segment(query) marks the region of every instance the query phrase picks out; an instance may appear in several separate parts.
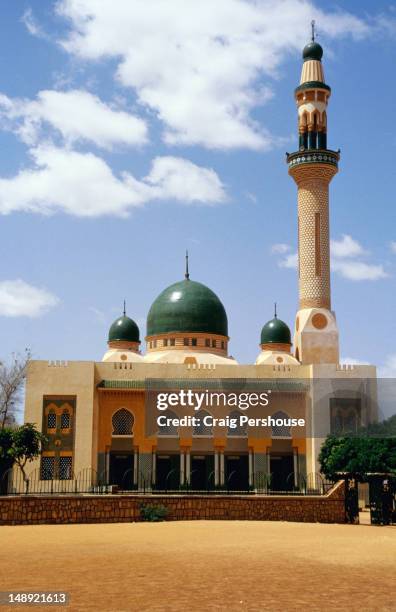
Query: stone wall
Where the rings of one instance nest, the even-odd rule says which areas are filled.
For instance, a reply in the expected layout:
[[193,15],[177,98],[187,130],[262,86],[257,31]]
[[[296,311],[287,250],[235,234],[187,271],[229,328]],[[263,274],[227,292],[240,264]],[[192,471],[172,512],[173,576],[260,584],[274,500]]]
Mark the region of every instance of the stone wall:
[[141,521],[140,508],[142,504],[163,505],[168,509],[167,520],[268,520],[306,522],[345,523],[344,498],[344,482],[340,481],[326,496],[302,496],[218,495],[131,495],[19,496],[0,497],[0,525],[49,524],[124,522]]

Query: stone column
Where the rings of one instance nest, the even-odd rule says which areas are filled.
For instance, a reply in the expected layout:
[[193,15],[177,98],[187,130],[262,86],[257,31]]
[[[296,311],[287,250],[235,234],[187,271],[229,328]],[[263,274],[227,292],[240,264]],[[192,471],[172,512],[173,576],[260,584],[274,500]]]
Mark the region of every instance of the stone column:
[[135,448],[134,451],[134,458],[133,477],[133,484],[136,485],[138,484],[138,466],[139,458],[138,449]]
[[253,479],[255,488],[259,490],[265,489],[267,485],[268,467],[268,461],[266,453],[262,453],[254,452],[253,457],[254,473],[254,477]]
[[294,447],[293,450],[293,461],[294,481],[294,486],[297,487],[298,485],[298,467],[299,469],[298,462],[298,448]]
[[110,452],[108,449],[106,452],[105,464],[106,462],[105,471],[105,476],[106,484],[109,484],[110,476]]
[[156,483],[156,453],[154,450],[152,453],[152,484],[155,485]]
[[185,454],[183,450],[181,450],[180,453],[180,485],[184,485],[185,481]]
[[224,455],[224,451],[222,448],[220,451],[220,485],[224,485],[225,481],[225,470]]
[[254,471],[253,467],[254,461],[254,454],[252,449],[249,449],[249,487],[252,487],[254,483]]
[[152,475],[152,452],[145,453],[139,453],[139,457],[138,484],[139,490],[151,491]]
[[216,448],[215,450],[214,457],[214,483],[216,488],[218,486],[220,481],[219,474],[219,452]]
[[190,484],[191,470],[191,459],[190,450],[188,447],[185,452],[185,479],[186,483]]

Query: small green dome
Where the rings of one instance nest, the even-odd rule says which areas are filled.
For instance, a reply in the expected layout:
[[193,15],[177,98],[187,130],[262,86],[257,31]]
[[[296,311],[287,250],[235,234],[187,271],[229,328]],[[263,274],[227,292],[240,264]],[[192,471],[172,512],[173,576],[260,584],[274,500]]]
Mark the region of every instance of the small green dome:
[[321,46],[321,45],[314,41],[312,41],[305,46],[303,50],[302,56],[304,61],[311,60],[316,60],[321,61],[323,54],[323,50]]
[[281,344],[291,344],[291,332],[289,328],[286,323],[276,317],[265,324],[261,332],[261,344],[268,344],[272,343]]
[[139,329],[136,323],[132,319],[125,315],[123,315],[113,322],[110,328],[108,338],[108,342],[116,341],[140,342],[139,335]]
[[147,335],[151,336],[169,332],[207,333],[228,336],[228,325],[227,316],[223,305],[214,292],[201,283],[187,279],[173,284],[164,290],[153,303],[147,316]]

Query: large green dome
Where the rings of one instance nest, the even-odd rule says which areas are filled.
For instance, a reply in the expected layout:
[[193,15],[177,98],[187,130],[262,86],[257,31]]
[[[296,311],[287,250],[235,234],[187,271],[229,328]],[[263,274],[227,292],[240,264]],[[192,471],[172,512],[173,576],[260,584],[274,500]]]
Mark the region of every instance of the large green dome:
[[291,333],[289,328],[286,323],[276,317],[265,324],[261,332],[261,344],[269,344],[273,343],[278,344],[291,344]]
[[187,279],[173,284],[164,290],[153,303],[147,316],[147,336],[173,332],[218,334],[228,337],[228,325],[227,316],[223,305],[214,292],[201,283]]
[[117,341],[140,342],[139,335],[139,329],[136,323],[130,318],[125,315],[123,315],[113,322],[110,328],[108,338],[108,342]]

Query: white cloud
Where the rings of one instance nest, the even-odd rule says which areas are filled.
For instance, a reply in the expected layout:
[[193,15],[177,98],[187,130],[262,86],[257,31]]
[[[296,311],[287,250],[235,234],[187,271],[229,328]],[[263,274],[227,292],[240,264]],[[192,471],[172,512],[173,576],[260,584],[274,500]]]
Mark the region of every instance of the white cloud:
[[345,357],[340,359],[340,364],[347,365],[367,365],[368,362],[363,361],[352,357]]
[[246,194],[245,195],[248,200],[254,204],[257,204],[258,202],[258,197],[253,193],[248,191],[244,193]]
[[22,22],[25,26],[30,34],[38,38],[48,38],[48,36],[35,18],[31,9],[32,8],[27,8],[24,12],[21,19]]
[[337,241],[338,240],[331,240],[331,254],[333,258],[343,258],[354,257],[366,254],[366,252],[359,243],[355,240],[349,235],[343,234],[342,239]]
[[383,265],[379,264],[377,265],[364,263],[366,262],[347,260],[343,260],[333,259],[331,265],[333,270],[345,279],[356,281],[368,280],[373,281],[383,279],[388,277],[388,275],[385,271]]
[[[372,281],[387,278],[388,275],[382,264],[371,264],[357,259],[369,253],[355,240],[349,235],[344,234],[340,240],[331,240],[331,269],[336,273],[342,277],[349,280],[358,281],[368,280]],[[270,250],[274,254],[285,256],[277,261],[280,268],[298,269],[298,253],[290,253],[291,247],[286,244],[274,244]]]
[[104,312],[97,308],[93,306],[90,306],[88,310],[93,314],[96,321],[100,323],[105,323],[106,321],[106,317]]
[[[386,358],[385,362],[378,370],[378,376],[381,378],[396,378],[396,353],[390,355]],[[394,401],[394,393],[392,398]]]
[[67,144],[72,144],[77,141],[87,141],[109,150],[115,145],[140,145],[147,142],[147,127],[145,122],[140,118],[121,110],[115,110],[104,103],[96,96],[84,90],[73,90],[65,91],[45,90],[39,92],[36,100],[20,99],[12,99],[4,95],[0,95],[0,117],[3,128],[10,129],[16,133],[25,143],[36,146],[43,134],[42,128],[50,126],[60,133]]
[[19,279],[17,280],[10,280],[0,281],[0,315],[8,317],[15,317],[24,316],[33,318],[38,317],[44,314],[59,303],[59,299],[55,296],[45,289],[35,287]]
[[297,253],[293,253],[288,255],[283,259],[278,262],[279,267],[284,268],[293,269],[297,269],[298,265],[298,255]]
[[197,166],[183,158],[169,157],[159,157],[154,160],[149,175],[139,182],[132,174],[125,172],[119,177],[115,175],[105,161],[91,153],[81,153],[48,145],[31,150],[35,165],[30,169],[21,170],[15,177],[0,179],[0,213],[7,214],[16,211],[23,211],[47,214],[59,211],[72,215],[83,217],[93,217],[103,215],[126,216],[133,207],[140,206],[151,200],[173,199],[180,202],[189,203],[196,202],[207,204],[222,202],[226,200],[224,188],[218,176],[213,170]]
[[396,242],[394,241],[393,240],[390,244],[390,246],[391,252],[396,254]]
[[290,251],[291,249],[290,245],[283,243],[278,243],[271,246],[271,253],[274,254],[284,254]]
[[171,199],[187,202],[198,202],[213,203],[220,202],[225,200],[225,195],[222,183],[214,170],[200,167],[185,159],[169,156],[164,157],[158,157],[153,160],[152,168],[149,174],[144,180],[150,187],[150,198]]
[[268,149],[279,141],[272,134],[252,119],[252,111],[266,102],[272,96],[271,81],[287,55],[299,53],[307,41],[310,19],[316,18],[325,37],[351,35],[358,38],[366,35],[370,29],[363,21],[345,11],[325,12],[306,0],[261,0],[256,2],[243,0],[159,0],[118,2],[115,10],[114,0],[57,0],[57,13],[69,21],[70,33],[60,43],[68,52],[86,60],[113,58],[118,62],[117,77],[123,85],[134,89],[141,104],[155,111],[164,126],[163,138],[169,144],[192,144],[224,149],[243,147],[254,149]]

